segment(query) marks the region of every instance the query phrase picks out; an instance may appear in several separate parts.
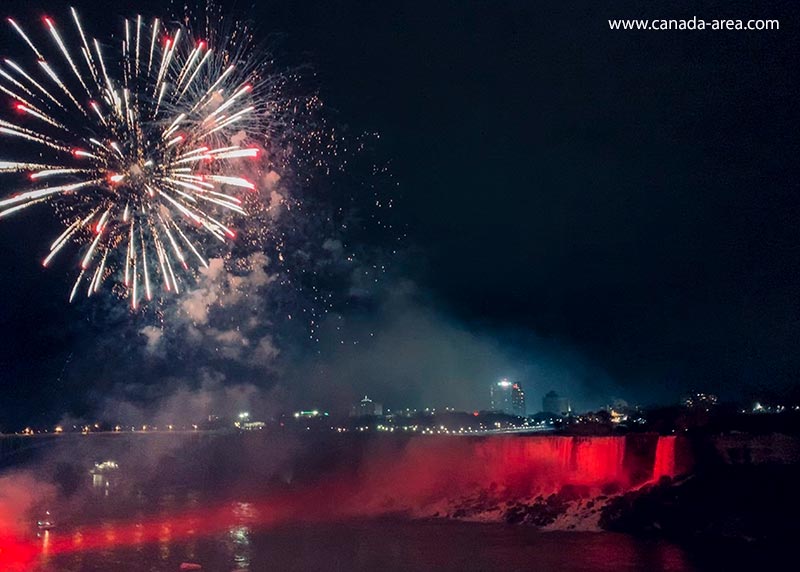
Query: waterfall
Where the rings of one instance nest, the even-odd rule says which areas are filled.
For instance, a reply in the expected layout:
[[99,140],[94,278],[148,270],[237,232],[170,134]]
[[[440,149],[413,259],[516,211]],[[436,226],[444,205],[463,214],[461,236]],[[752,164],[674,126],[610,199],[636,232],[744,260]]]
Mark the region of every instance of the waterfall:
[[625,439],[620,437],[574,437],[573,454],[574,477],[581,483],[594,485],[620,481],[624,479],[624,472],[623,467],[625,451]]
[[554,443],[556,448],[557,462],[558,466],[562,469],[565,474],[570,470],[572,465],[573,445],[573,437],[556,437]]
[[656,480],[663,476],[674,477],[676,473],[676,436],[659,436],[657,443],[655,457],[653,467],[653,480]]

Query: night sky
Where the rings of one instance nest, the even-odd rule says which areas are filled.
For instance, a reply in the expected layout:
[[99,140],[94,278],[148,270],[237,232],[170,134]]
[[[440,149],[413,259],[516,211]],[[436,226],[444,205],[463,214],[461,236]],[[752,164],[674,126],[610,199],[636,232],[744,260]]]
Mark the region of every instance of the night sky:
[[[335,355],[336,340],[281,352],[299,363],[314,359],[324,373],[310,383],[345,385],[355,394],[369,389],[396,406],[432,399],[478,409],[488,397],[483,370],[517,373],[536,399],[553,385],[592,407],[614,395],[642,403],[673,402],[691,388],[715,391],[727,400],[780,395],[797,390],[800,280],[797,95],[798,11],[795,2],[561,2],[491,1],[388,2],[330,1],[262,2],[248,13],[274,46],[279,65],[308,65],[333,121],[352,131],[381,134],[373,153],[391,166],[395,216],[406,235],[397,255],[386,253],[387,274],[373,312],[345,305],[338,309],[354,332],[416,337],[415,323],[383,325],[400,284],[413,284],[413,311],[424,323],[433,357],[400,351],[391,361],[415,380],[366,374],[356,365],[341,367],[343,360],[368,361],[368,352]],[[68,275],[40,268],[41,242],[55,230],[45,214],[18,216],[0,223],[0,321],[4,335],[0,350],[0,428],[71,412],[88,415],[104,393],[120,390],[114,379],[96,379],[87,365],[100,342],[146,326],[143,317],[108,320],[90,306],[67,306]],[[782,30],[759,32],[610,32],[608,18],[693,17],[711,18],[779,18]],[[119,1],[99,14],[81,10],[96,32],[131,13],[157,14],[160,3]],[[493,353],[460,387],[459,351],[462,334],[467,354],[475,343]],[[60,3],[3,2],[6,13],[64,15]],[[258,388],[287,387],[301,369],[289,365],[254,380]],[[104,371],[134,369],[143,358],[128,344]],[[539,359],[573,372],[561,388],[558,373],[544,381],[536,377]],[[456,371],[443,394],[416,391],[437,386],[435,362]],[[438,332],[447,331],[447,357],[437,351]],[[0,44],[6,53],[11,35],[3,29]],[[290,390],[281,394],[292,404],[299,400]],[[78,368],[63,367],[70,353]],[[329,372],[360,372],[352,379]]]

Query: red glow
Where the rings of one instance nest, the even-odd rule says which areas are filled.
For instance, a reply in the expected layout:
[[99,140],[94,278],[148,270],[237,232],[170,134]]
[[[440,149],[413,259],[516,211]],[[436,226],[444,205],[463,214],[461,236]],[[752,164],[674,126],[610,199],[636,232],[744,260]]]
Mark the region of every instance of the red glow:
[[656,448],[655,458],[653,468],[653,480],[658,480],[663,476],[674,477],[676,474],[676,442],[677,438],[674,436],[659,436]]
[[4,570],[15,571],[29,570],[30,566],[37,557],[39,552],[38,548],[31,543],[21,541],[12,535],[0,534],[0,564]]
[[200,40],[198,43],[198,49],[202,50],[203,49],[205,48],[207,44],[206,43],[204,40]]
[[82,528],[78,531],[55,530],[44,540],[25,539],[0,531],[0,570],[19,571],[35,569],[36,559],[78,552],[112,550],[150,543],[168,543],[217,534],[234,526],[245,525],[252,529],[267,528],[284,522],[316,522],[385,515],[387,510],[416,510],[434,505],[439,501],[455,501],[495,487],[524,499],[532,494],[548,494],[570,484],[585,485],[594,496],[607,484],[616,483],[624,488],[634,484],[630,476],[635,469],[632,464],[635,459],[649,457],[654,478],[676,473],[675,455],[679,444],[674,436],[649,437],[650,456],[637,457],[636,446],[626,450],[626,437],[506,436],[476,439],[430,438],[410,439],[400,451],[393,445],[374,449],[361,463],[356,473],[349,470],[332,474],[314,486],[254,500],[244,514],[233,502],[120,521],[107,521],[99,526]]
[[215,534],[243,524],[253,529],[264,528],[292,520],[311,522],[343,518],[364,513],[357,503],[349,502],[339,507],[338,501],[355,499],[356,491],[351,484],[343,486],[341,482],[331,482],[303,492],[269,498],[253,503],[244,515],[235,504],[226,504],[127,521],[106,521],[100,526],[83,528],[79,530],[51,532],[45,542],[11,535],[0,535],[0,569],[4,571],[27,571],[42,556],[50,558],[65,554],[117,549],[151,543],[171,543]]
[[52,19],[48,16],[44,16],[43,19],[46,25],[52,28],[53,27],[53,23]]

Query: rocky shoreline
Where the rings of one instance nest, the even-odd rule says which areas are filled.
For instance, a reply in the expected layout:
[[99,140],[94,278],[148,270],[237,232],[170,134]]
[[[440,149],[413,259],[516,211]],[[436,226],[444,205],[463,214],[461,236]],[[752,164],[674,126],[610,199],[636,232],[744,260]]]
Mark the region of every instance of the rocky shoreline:
[[416,517],[451,519],[478,522],[502,522],[514,525],[535,527],[543,531],[609,531],[665,538],[684,545],[737,545],[760,549],[784,549],[791,545],[800,530],[797,517],[800,512],[800,466],[794,464],[768,465],[742,466],[719,465],[674,478],[664,477],[627,491],[614,490],[611,486],[602,491],[591,491],[584,487],[565,486],[555,493],[524,498],[512,498],[497,488],[482,491],[472,496],[434,506]]

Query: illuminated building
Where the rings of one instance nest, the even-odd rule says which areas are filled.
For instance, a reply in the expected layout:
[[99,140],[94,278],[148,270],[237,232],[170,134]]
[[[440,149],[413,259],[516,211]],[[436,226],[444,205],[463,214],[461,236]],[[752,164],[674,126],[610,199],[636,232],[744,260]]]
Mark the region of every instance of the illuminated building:
[[502,412],[510,415],[525,416],[526,410],[524,392],[519,382],[512,382],[506,379],[503,379],[490,385],[491,408],[493,411]]
[[561,396],[551,389],[542,399],[542,408],[544,412],[557,414],[558,415],[567,415],[571,413],[571,406],[568,398]]
[[351,408],[350,417],[374,416],[381,416],[383,413],[383,409],[382,404],[373,401],[365,395],[363,399]]
[[234,422],[234,426],[239,429],[246,430],[258,430],[262,429],[267,425],[261,421],[254,421],[250,420],[250,412],[242,412],[238,414],[238,420]]

